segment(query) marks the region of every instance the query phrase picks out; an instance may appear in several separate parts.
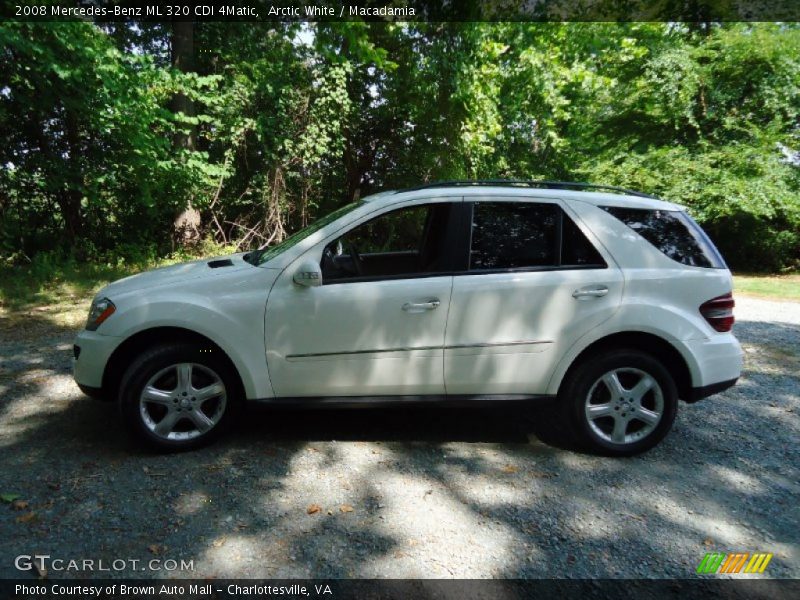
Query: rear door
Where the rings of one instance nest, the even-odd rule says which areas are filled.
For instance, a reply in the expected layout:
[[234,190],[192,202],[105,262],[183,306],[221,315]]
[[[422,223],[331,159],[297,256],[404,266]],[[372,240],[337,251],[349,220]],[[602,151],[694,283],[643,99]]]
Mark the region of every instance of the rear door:
[[582,334],[609,318],[620,305],[623,287],[622,274],[589,230],[556,199],[522,200],[518,197],[491,197],[464,203],[471,215],[469,254],[466,269],[455,276],[445,339],[444,368],[447,393],[451,395],[496,394],[544,394],[553,369],[559,358]]

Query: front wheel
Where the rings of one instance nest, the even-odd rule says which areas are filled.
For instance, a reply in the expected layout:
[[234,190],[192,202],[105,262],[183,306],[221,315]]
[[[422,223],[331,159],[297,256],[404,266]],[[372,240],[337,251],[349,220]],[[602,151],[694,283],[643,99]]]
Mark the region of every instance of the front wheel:
[[120,406],[126,425],[131,433],[152,448],[163,451],[178,451],[200,447],[216,439],[230,424],[238,404],[238,392],[235,375],[227,362],[211,352],[189,344],[168,344],[148,350],[132,363],[122,380],[120,390]]
[[565,409],[573,431],[580,442],[589,449],[602,454],[617,456],[630,456],[649,450],[660,442],[672,427],[677,411],[677,390],[673,378],[662,364],[649,354],[636,350],[617,350],[600,357],[587,360],[577,367],[559,393],[559,400]]

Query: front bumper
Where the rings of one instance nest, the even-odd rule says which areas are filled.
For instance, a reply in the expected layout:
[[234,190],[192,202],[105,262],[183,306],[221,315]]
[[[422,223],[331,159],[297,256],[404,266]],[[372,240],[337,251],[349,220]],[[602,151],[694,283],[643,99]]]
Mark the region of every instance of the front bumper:
[[[74,341],[73,375],[76,382],[87,395],[94,396],[102,387],[104,371],[109,358],[113,352],[121,342],[121,338],[103,335],[85,330],[79,333]],[[93,392],[89,394],[86,390]]]
[[107,399],[104,394],[102,388],[91,387],[78,383],[78,386],[82,393],[91,398],[98,400],[105,400]]

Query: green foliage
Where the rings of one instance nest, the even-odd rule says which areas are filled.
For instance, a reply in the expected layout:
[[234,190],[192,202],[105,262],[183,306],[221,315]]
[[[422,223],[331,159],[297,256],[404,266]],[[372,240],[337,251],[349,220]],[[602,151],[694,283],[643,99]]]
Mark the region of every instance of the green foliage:
[[174,152],[169,139],[182,124],[182,119],[163,108],[170,97],[179,90],[199,97],[211,83],[204,78],[184,76],[156,68],[147,56],[120,53],[100,30],[86,23],[47,24],[7,23],[0,26],[0,37],[7,59],[0,68],[5,89],[0,106],[3,138],[9,142],[0,149],[0,187],[10,198],[2,208],[2,248],[7,252],[22,251],[29,255],[43,248],[70,248],[77,256],[88,257],[97,248],[157,239],[182,197],[209,186],[208,178],[217,172],[202,153]]
[[[0,23],[0,133],[5,142],[0,148],[0,261],[27,265],[39,255],[125,265],[150,263],[174,252],[173,219],[189,205],[201,211],[203,234],[240,248],[278,241],[323,213],[373,191],[438,179],[510,177],[586,180],[642,189],[687,206],[713,237],[733,268],[780,271],[800,262],[800,29],[796,24],[522,23],[401,23],[357,22],[308,24],[196,23],[193,72],[182,73],[169,66],[170,24],[107,25],[102,29],[87,23]],[[178,110],[173,98],[189,100],[193,110]],[[175,143],[191,136],[193,144]]]
[[83,260],[77,260],[74,256],[63,251],[43,251],[36,253],[32,260],[16,265],[0,264],[0,318],[6,309],[15,312],[45,304],[67,305],[72,304],[79,307],[74,318],[85,319],[85,304],[99,287],[117,279],[149,269],[204,257],[225,255],[234,252],[234,248],[206,238],[192,252],[182,249],[159,257],[156,247],[136,244],[122,244],[112,250],[99,251]]

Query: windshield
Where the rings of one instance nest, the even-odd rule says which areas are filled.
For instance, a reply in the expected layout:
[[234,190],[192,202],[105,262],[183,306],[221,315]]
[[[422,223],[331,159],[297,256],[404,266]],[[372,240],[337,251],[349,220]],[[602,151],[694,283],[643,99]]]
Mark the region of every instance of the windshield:
[[274,246],[254,251],[245,256],[246,261],[256,266],[261,265],[290,248],[294,246],[301,241],[340,217],[352,211],[363,203],[361,202],[354,202],[338,209],[315,221],[303,229],[298,231]]

